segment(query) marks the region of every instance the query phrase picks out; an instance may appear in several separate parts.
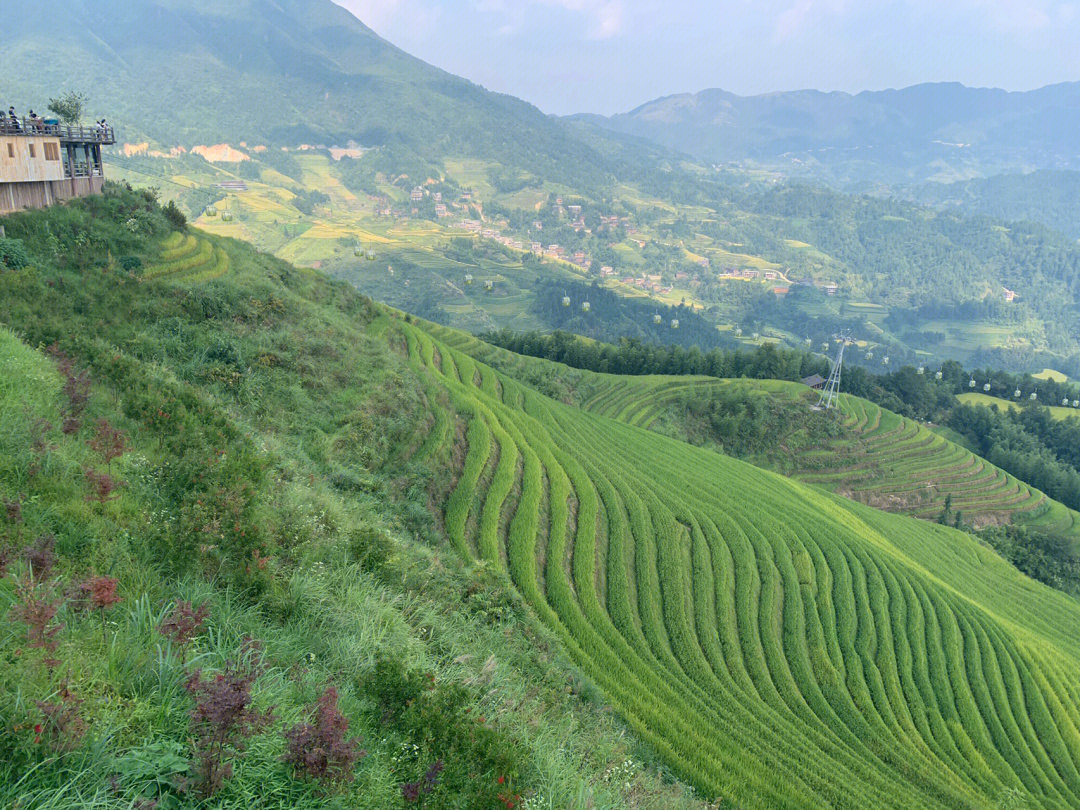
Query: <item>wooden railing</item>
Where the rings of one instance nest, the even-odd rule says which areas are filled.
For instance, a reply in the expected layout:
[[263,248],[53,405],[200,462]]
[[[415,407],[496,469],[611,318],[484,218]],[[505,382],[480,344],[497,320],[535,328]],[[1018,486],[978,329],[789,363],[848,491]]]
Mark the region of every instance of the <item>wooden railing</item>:
[[103,177],[103,172],[100,166],[84,163],[86,162],[76,163],[73,168],[65,162],[64,167],[65,178],[69,179],[73,178],[99,177]]
[[113,127],[63,125],[50,119],[12,118],[5,116],[0,119],[0,135],[41,136],[58,137],[62,142],[75,143],[91,143],[105,145],[115,144],[115,132]]

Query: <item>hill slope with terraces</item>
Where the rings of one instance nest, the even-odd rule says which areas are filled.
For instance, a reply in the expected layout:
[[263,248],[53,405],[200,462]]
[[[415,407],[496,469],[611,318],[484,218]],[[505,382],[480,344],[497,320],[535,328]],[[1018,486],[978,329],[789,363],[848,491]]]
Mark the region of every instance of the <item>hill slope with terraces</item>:
[[[811,411],[819,396],[800,384],[778,380],[725,379],[687,376],[638,376],[603,374],[579,370],[545,360],[517,355],[442,327],[433,327],[443,340],[486,361],[516,378],[549,386],[557,379],[562,381],[548,392],[608,418],[723,451],[722,443],[691,417],[687,404],[724,392],[772,401],[793,412],[787,434],[768,437],[763,451],[744,455],[754,463],[880,509],[935,521],[944,512],[948,496],[952,518],[959,511],[965,524],[976,528],[1009,523],[1021,524],[1080,543],[1080,514],[918,421],[898,415],[867,400],[842,393],[835,420]],[[814,436],[796,435],[800,425],[815,421],[819,424]]]
[[[11,631],[0,634],[0,716],[0,803],[58,808],[92,796],[92,807],[195,804],[173,777],[189,773],[213,807],[324,808],[328,793],[282,758],[316,701],[341,703],[328,724],[362,737],[366,755],[348,764],[331,803],[372,810],[401,805],[416,785],[428,807],[669,808],[844,808],[987,810],[1011,806],[1067,810],[1080,803],[1080,603],[1023,575],[965,532],[883,511],[628,422],[667,396],[665,384],[715,385],[717,381],[646,378],[635,383],[534,362],[374,303],[312,271],[298,270],[240,244],[167,223],[150,196],[111,186],[101,197],[5,219],[7,238],[19,240],[27,260],[0,273],[0,489],[4,560],[0,596]],[[212,783],[198,776],[200,688],[197,669],[237,680],[242,705],[275,709],[225,752],[237,766]],[[163,622],[182,607],[210,610],[180,650],[162,635]],[[90,611],[72,595],[92,575],[108,576],[120,600]],[[25,599],[45,600],[40,645],[28,643]],[[867,414],[864,432],[893,430]],[[218,249],[230,258],[219,275]]]
[[[1080,612],[1074,602],[1026,579],[965,533],[875,509],[626,422],[648,423],[664,385],[701,385],[706,381],[648,379],[629,396],[614,378],[598,381],[591,405],[622,420],[553,400],[514,378],[537,374],[535,364],[446,329],[418,322],[402,327],[410,361],[450,412],[435,416],[414,459],[428,465],[464,453],[446,497],[445,530],[457,551],[505,570],[527,601],[635,730],[662,752],[671,768],[708,795],[722,795],[742,807],[992,807],[1012,795],[1039,807],[1067,807],[1078,799],[1071,774],[1076,765],[1073,686],[1051,686],[1075,644],[1056,611]],[[1045,598],[1050,611],[1028,624],[1025,616]],[[1042,661],[1045,640],[1066,658]],[[1041,733],[1064,742],[1058,754],[1045,747]],[[865,432],[888,432],[867,414]],[[508,374],[476,359],[489,358]]]
[[[945,508],[948,496],[952,512],[960,512],[966,523],[976,527],[1016,522],[1080,541],[1080,515],[951,440],[912,419],[905,418],[858,397],[842,394],[839,400],[839,434],[818,447],[802,448],[790,455],[785,471],[799,480],[828,488],[836,493],[880,509],[936,520]],[[610,377],[584,404],[585,408],[634,425],[668,432],[677,430],[684,396],[738,385],[807,409],[818,397],[799,384],[776,381]]]

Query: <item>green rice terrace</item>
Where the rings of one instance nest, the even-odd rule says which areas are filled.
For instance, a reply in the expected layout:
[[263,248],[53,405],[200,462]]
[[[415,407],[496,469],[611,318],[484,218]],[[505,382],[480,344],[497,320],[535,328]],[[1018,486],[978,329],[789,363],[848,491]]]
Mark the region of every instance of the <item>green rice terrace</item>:
[[[345,285],[167,219],[150,196],[110,186],[104,196],[5,219],[11,264],[0,271],[0,525],[4,567],[0,567],[0,804],[26,808],[188,806],[224,808],[617,808],[703,810],[1076,808],[1080,800],[1080,604],[1022,574],[967,533],[883,510],[655,431],[677,386],[717,386],[717,380],[594,376],[524,358],[371,302]],[[803,469],[802,475],[840,473],[854,490],[862,456],[886,455],[899,471],[926,449],[940,468],[978,465],[926,430],[849,400],[843,416],[859,439],[839,468]],[[977,482],[956,503],[1025,502]],[[218,712],[205,696],[220,682],[228,682],[236,711]]]
[[[426,462],[464,454],[445,508],[445,534],[460,553],[504,569],[528,602],[632,726],[661,753],[674,771],[708,795],[719,794],[744,807],[995,807],[1015,797],[1041,807],[1072,807],[1080,800],[1076,654],[1080,652],[1072,626],[1076,603],[1026,579],[964,533],[866,507],[747,464],[592,412],[553,401],[432,335],[448,331],[403,325],[410,360],[450,409],[436,411],[416,456]],[[851,410],[848,419],[865,419],[867,434],[896,432],[896,444],[921,442],[919,431]],[[608,411],[632,419],[635,406],[615,395]]]
[[[785,471],[795,478],[880,509],[936,520],[945,508],[947,496],[953,513],[959,511],[973,527],[1015,522],[1031,526],[1046,532],[1080,540],[1080,515],[951,440],[910,418],[904,418],[859,397],[840,395],[838,434],[817,447],[800,447],[790,452]],[[686,395],[740,386],[758,394],[805,407],[818,396],[799,384],[780,381],[720,380],[707,378],[625,377],[597,375],[599,381],[593,385],[582,407],[635,426],[668,432],[672,423],[678,424],[681,402]]]

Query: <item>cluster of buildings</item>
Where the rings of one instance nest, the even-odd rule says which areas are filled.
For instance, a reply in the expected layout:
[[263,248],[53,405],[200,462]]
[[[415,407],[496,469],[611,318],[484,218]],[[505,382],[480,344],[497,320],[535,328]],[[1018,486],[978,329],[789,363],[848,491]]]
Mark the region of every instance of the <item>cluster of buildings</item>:
[[724,278],[750,280],[755,280],[760,277],[766,281],[774,281],[780,279],[780,274],[778,271],[770,270],[761,271],[757,269],[747,268],[739,268],[725,267],[719,277]]
[[664,285],[662,281],[662,276],[658,274],[648,274],[640,277],[626,277],[619,279],[623,283],[647,291],[663,294],[670,294],[673,288],[669,285]]
[[524,244],[520,241],[509,236],[503,235],[499,230],[491,228],[485,228],[482,222],[475,220],[462,220],[458,225],[463,229],[482,238],[491,239],[505,246],[514,250],[521,251],[525,250]]

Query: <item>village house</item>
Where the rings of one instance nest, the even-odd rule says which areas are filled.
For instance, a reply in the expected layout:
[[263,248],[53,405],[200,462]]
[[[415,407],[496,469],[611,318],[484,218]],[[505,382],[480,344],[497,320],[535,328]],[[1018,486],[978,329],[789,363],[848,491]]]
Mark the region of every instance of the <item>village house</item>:
[[776,280],[778,277],[778,272],[769,270],[764,272],[764,280]]
[[530,248],[532,253],[539,255],[543,253],[543,248],[541,243],[537,241],[532,241]]
[[600,269],[601,276],[606,277],[613,276],[615,271],[613,267],[609,266],[602,266]]
[[1016,297],[1016,292],[1007,288],[1003,287],[1003,295],[1005,302],[1009,303],[1013,302]]
[[571,216],[576,217],[574,218],[581,216],[582,206],[574,204],[572,205],[568,205],[567,208]]
[[435,192],[433,196],[436,203],[441,203],[443,200],[443,196],[441,192]]
[[421,187],[417,186],[412,189],[411,195],[411,202],[422,202],[424,195],[424,191]]
[[446,205],[439,203],[441,204],[436,204],[435,209],[436,216],[441,218],[449,215]]

